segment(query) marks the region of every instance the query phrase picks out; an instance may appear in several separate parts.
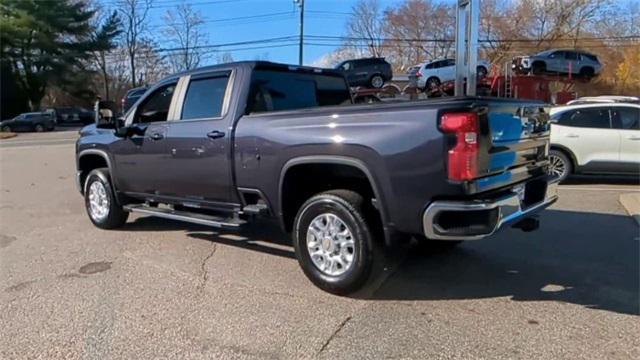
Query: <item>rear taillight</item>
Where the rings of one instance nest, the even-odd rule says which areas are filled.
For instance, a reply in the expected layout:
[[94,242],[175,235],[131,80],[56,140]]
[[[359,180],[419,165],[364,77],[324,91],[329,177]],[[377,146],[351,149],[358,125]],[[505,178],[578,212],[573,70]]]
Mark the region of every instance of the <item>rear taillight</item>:
[[419,70],[416,74],[417,77],[419,78],[423,76],[421,72]]
[[443,132],[450,134],[454,134],[456,138],[456,145],[448,151],[448,176],[450,180],[459,181],[470,180],[478,177],[478,166],[479,144],[478,145],[479,130],[478,117],[476,113],[450,113],[442,115],[440,127]]

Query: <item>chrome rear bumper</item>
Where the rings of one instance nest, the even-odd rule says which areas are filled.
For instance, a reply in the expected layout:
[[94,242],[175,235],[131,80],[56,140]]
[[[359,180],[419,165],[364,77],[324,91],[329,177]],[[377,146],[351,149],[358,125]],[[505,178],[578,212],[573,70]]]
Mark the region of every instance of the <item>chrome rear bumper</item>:
[[[509,194],[496,199],[480,201],[435,201],[428,206],[423,215],[423,228],[424,234],[428,239],[443,240],[477,240],[491,235],[505,224],[515,222],[535,213],[551,205],[558,199],[557,190],[558,185],[556,181],[547,182],[543,200],[529,205],[524,202],[523,191],[513,191]],[[440,221],[443,214],[447,215],[449,224],[454,223],[458,217],[461,221],[467,217],[475,217],[475,221],[481,221],[473,227],[458,227],[444,228]]]

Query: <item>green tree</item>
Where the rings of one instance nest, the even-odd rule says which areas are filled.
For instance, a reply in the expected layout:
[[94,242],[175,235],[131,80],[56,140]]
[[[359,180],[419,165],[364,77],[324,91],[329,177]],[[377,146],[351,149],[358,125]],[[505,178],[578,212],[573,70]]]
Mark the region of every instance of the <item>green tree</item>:
[[64,0],[50,1],[28,0],[0,0],[0,10],[1,14],[0,29],[1,61],[9,63],[17,79],[17,87],[27,95],[31,109],[38,109],[49,85],[56,82],[62,84],[73,82],[75,77],[74,71],[84,71],[83,63],[89,58],[94,47],[91,37],[91,28],[89,21],[95,12],[88,9],[86,3],[80,1]]

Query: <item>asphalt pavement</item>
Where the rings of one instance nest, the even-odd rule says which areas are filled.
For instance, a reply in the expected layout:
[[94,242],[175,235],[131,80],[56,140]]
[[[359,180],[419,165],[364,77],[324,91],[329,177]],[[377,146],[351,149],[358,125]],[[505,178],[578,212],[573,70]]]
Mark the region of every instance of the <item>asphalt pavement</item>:
[[74,131],[23,135],[0,142],[0,359],[259,358],[325,358],[364,359],[389,358],[448,359],[640,359],[640,229],[619,202],[619,195],[639,191],[637,183],[580,179],[560,187],[560,201],[541,215],[541,229],[531,234],[508,228],[489,239],[466,243],[451,251],[401,249],[388,254],[377,266],[375,279],[361,292],[351,297],[338,297],[320,291],[306,279],[296,263],[288,237],[269,222],[256,223],[236,233],[160,219],[132,216],[124,228],[109,232],[93,227],[85,214],[83,201],[74,186]]

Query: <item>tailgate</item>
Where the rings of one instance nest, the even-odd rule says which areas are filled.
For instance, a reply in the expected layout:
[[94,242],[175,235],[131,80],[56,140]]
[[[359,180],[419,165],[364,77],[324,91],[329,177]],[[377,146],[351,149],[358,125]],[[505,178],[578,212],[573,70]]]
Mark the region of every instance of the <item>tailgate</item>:
[[541,103],[516,101],[500,101],[496,100],[480,111],[479,115],[480,127],[480,150],[478,166],[478,178],[466,183],[465,189],[467,193],[476,193],[495,189],[524,181],[536,177],[546,175],[550,128],[548,107]]

